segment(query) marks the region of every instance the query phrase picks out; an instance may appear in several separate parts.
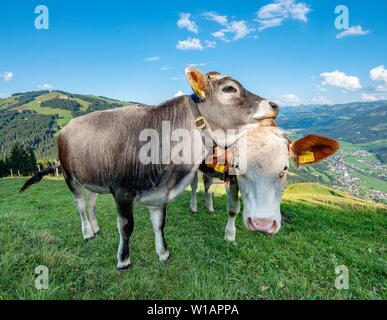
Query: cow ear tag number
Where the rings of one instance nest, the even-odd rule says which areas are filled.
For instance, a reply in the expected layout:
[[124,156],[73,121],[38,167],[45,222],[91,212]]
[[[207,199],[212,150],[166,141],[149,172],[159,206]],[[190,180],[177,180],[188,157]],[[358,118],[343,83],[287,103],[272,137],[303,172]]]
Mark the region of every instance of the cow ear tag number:
[[298,162],[301,164],[310,163],[315,161],[314,153],[310,151],[305,151],[307,152],[303,152],[299,157]]

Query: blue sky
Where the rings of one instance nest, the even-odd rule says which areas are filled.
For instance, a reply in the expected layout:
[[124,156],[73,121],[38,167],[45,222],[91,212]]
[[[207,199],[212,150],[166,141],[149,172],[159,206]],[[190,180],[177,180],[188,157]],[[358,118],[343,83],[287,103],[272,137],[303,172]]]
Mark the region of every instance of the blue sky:
[[[77,93],[88,93],[120,99],[156,104],[180,92],[191,93],[183,75],[184,68],[190,63],[207,72],[215,70],[234,77],[252,92],[287,105],[306,104],[317,102],[340,102],[374,100],[387,97],[387,2],[383,0],[364,1],[260,0],[229,1],[225,0],[198,1],[180,0],[156,1],[61,1],[57,0],[23,1],[3,0],[0,21],[0,98],[16,92],[52,88]],[[339,30],[335,29],[335,6],[345,4],[349,10],[349,30]],[[35,28],[35,7],[42,4],[49,8],[49,30],[39,30]]]

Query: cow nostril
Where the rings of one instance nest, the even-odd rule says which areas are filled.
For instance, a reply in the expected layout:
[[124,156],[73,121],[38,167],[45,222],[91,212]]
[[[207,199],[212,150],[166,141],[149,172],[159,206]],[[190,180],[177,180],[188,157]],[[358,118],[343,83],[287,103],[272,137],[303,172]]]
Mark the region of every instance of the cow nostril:
[[254,219],[248,218],[248,222],[252,229],[256,231],[260,231],[265,233],[270,234],[274,233],[277,229],[277,221],[273,219],[266,218],[262,218]]
[[273,221],[272,219],[260,218],[259,219],[255,219],[255,221],[254,221],[257,225],[261,226],[265,226],[270,225],[274,222]]
[[277,111],[279,108],[278,104],[277,104],[273,102],[269,102],[269,103],[273,110]]

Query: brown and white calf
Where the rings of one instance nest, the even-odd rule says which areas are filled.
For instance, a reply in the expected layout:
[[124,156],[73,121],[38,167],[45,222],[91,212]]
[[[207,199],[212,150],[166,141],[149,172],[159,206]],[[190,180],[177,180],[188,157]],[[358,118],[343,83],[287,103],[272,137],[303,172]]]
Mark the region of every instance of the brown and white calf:
[[[235,241],[235,220],[240,210],[239,197],[239,190],[244,204],[243,219],[245,226],[250,230],[273,234],[277,233],[281,227],[281,217],[280,206],[289,168],[289,160],[293,160],[298,165],[309,165],[320,161],[336,152],[339,147],[338,142],[330,138],[318,136],[308,136],[292,142],[288,141],[283,132],[279,128],[263,126],[247,130],[247,158],[245,170],[240,174],[226,177],[227,210],[229,217],[225,232],[225,239],[229,241]],[[212,196],[209,190],[212,183],[212,176],[204,173],[205,197],[205,203],[208,211],[213,212],[212,201]],[[191,210],[196,213],[196,198],[197,176],[191,185],[192,191]],[[238,160],[233,158],[233,152],[230,152],[228,157],[229,164],[236,165]],[[238,143],[233,147],[237,147]]]
[[[185,72],[188,80],[195,93],[195,96],[182,96],[168,101],[154,108],[150,107],[125,108],[95,112],[72,120],[61,132],[58,138],[58,147],[60,164],[64,172],[66,182],[74,197],[75,203],[80,214],[84,239],[92,238],[99,230],[95,211],[96,195],[111,193],[115,200],[118,216],[118,228],[120,239],[117,256],[118,261],[117,268],[124,269],[131,265],[129,239],[134,229],[133,204],[140,203],[149,209],[155,235],[156,251],[161,261],[168,260],[169,254],[164,236],[166,204],[179,194],[191,181],[200,164],[206,156],[203,136],[204,134],[219,145],[226,146],[233,144],[239,136],[221,134],[229,129],[242,129],[247,125],[256,124],[263,119],[276,117],[278,110],[276,105],[248,91],[237,80],[214,73],[204,74],[195,68],[187,68]],[[43,176],[53,171],[55,166],[39,172],[25,183],[21,191],[41,180]],[[187,162],[181,162],[180,152],[174,153],[182,145],[183,153],[193,155]],[[188,139],[182,141],[173,134],[181,131],[188,132]],[[143,152],[150,142],[150,160],[147,152]],[[164,134],[167,126],[171,134]]]

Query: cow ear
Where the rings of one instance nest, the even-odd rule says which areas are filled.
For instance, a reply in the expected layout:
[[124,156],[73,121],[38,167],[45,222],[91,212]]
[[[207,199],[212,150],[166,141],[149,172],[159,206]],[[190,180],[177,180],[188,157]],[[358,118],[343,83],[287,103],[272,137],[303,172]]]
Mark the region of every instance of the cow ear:
[[185,69],[185,73],[188,81],[193,90],[201,99],[205,99],[206,97],[206,79],[205,74],[198,70],[198,69],[192,67],[188,67]]
[[293,159],[297,165],[306,165],[316,163],[330,156],[336,152],[339,148],[339,143],[335,140],[326,137],[320,136],[310,135],[295,141],[291,142],[289,140],[289,149],[290,155]]

